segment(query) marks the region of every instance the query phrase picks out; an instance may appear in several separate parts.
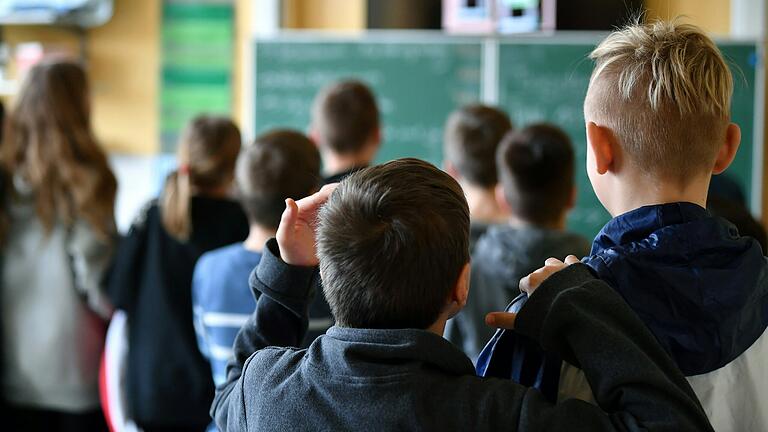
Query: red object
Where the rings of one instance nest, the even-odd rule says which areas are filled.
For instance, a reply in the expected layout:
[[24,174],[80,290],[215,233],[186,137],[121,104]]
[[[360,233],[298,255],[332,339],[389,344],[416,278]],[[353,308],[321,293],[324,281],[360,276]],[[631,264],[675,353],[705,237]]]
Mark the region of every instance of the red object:
[[106,352],[104,352],[101,359],[99,371],[99,390],[102,409],[104,415],[108,426],[111,432],[115,432],[109,409],[109,400],[107,384],[107,379]]
[[178,168],[178,172],[183,175],[189,175],[190,173],[190,168],[188,164],[180,164]]

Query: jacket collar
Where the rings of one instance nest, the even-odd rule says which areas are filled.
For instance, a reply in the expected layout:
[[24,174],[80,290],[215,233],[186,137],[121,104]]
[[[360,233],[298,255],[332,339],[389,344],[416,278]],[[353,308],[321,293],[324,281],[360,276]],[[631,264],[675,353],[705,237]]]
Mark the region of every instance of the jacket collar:
[[644,206],[615,217],[606,224],[594,240],[591,255],[596,255],[609,248],[620,245],[640,241],[647,238],[660,229],[668,226],[686,223],[711,217],[706,209],[696,204],[688,202],[677,202],[664,204]]
[[421,373],[425,368],[438,370],[451,375],[475,375],[474,367],[468,357],[451,343],[436,334],[424,330],[410,329],[358,329],[333,326],[310,346],[307,354],[310,364],[318,368],[330,371],[336,376],[343,376],[359,378],[375,378],[392,377],[410,373]]
[[724,219],[713,217],[703,208],[695,204],[682,202],[643,207],[616,217],[607,224],[594,241],[591,255],[584,260],[599,276],[617,290],[648,327],[687,376],[706,373],[723,366],[744,352],[765,330],[768,325],[768,270],[766,259],[756,241],[747,237],[740,237],[736,228]]

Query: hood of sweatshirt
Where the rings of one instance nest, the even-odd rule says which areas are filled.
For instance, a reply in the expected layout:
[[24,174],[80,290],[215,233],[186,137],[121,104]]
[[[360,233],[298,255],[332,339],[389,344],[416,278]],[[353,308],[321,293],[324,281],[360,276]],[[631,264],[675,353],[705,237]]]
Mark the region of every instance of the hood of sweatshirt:
[[753,238],[740,236],[735,226],[723,219],[711,216],[705,209],[695,204],[682,202],[642,207],[614,218],[603,228],[594,241],[591,253],[584,261],[604,280],[617,290],[645,323],[687,376],[710,372],[724,366],[747,350],[765,330],[768,324],[768,266],[760,246]]

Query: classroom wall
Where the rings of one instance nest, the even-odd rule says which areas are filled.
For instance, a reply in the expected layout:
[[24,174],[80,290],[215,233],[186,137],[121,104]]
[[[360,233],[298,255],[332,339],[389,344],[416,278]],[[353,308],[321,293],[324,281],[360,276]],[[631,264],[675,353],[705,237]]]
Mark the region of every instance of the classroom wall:
[[160,21],[161,9],[159,0],[115,0],[115,17],[103,26],[90,30],[88,35],[90,68],[94,89],[94,126],[99,137],[111,152],[138,154],[151,154],[158,150],[159,107]]
[[250,98],[250,88],[244,80],[246,75],[252,72],[252,68],[245,64],[250,61],[252,56],[248,55],[251,49],[251,37],[253,33],[253,18],[254,11],[253,0],[235,0],[235,24],[236,26],[234,47],[235,51],[235,56],[232,87],[233,95],[233,116],[241,127],[245,121],[246,114],[243,110],[244,102],[244,98]]
[[688,20],[698,25],[710,33],[717,35],[728,35],[730,31],[730,18],[731,0],[646,0],[646,6],[648,10],[648,18],[672,19],[679,16],[683,16]]
[[[158,147],[158,122],[157,109],[159,49],[159,0],[115,0],[115,15],[105,26],[84,31],[85,60],[89,63],[94,111],[94,126],[98,137],[109,151],[142,154],[153,153]],[[5,26],[3,30],[3,40],[11,44],[27,41],[41,41],[48,45],[64,46],[71,52],[80,53],[81,40],[74,31],[48,26]]]
[[283,26],[292,29],[324,29],[347,30],[358,30],[366,28],[366,0],[283,0]]

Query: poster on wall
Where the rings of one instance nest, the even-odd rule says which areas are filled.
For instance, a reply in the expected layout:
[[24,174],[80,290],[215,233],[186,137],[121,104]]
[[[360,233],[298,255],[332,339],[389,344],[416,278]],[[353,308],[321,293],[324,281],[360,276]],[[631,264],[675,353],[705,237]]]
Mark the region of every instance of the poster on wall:
[[160,121],[161,151],[165,153],[175,153],[178,137],[184,126],[190,119],[199,114],[217,114],[230,115],[232,107],[232,81],[234,50],[234,7],[231,0],[164,0],[162,12]]

